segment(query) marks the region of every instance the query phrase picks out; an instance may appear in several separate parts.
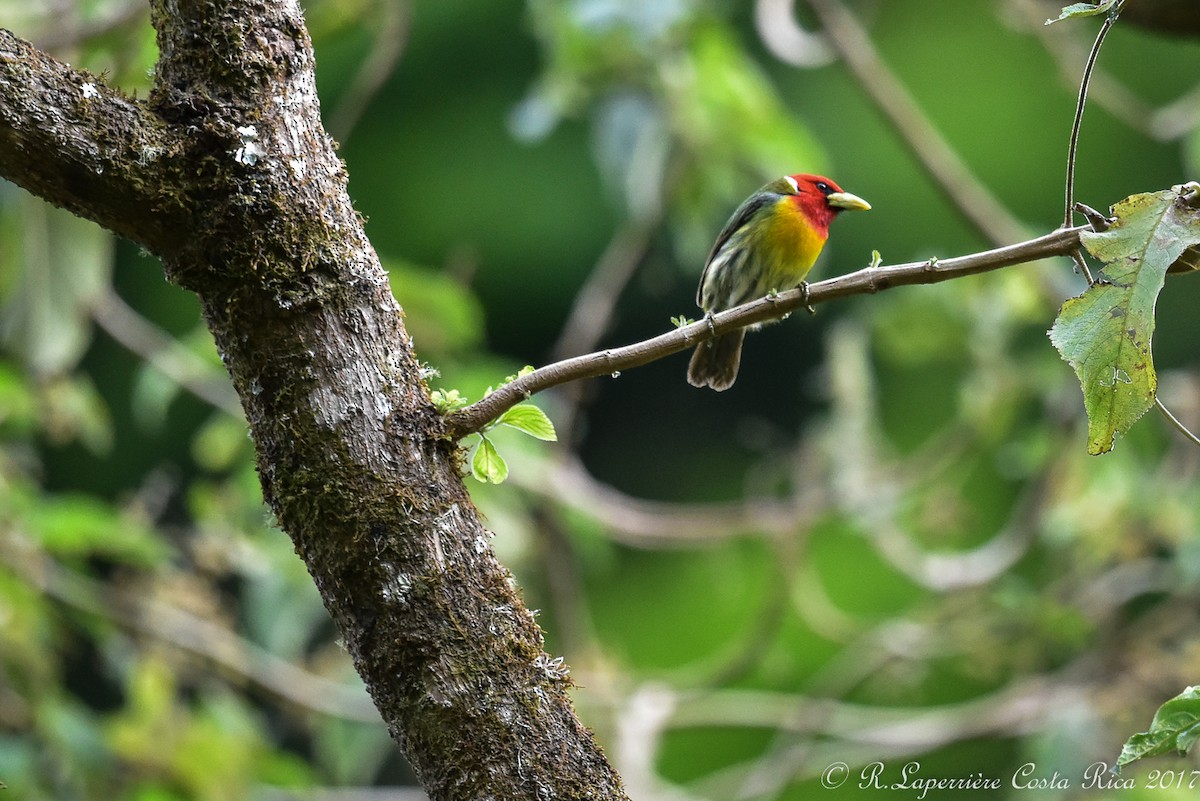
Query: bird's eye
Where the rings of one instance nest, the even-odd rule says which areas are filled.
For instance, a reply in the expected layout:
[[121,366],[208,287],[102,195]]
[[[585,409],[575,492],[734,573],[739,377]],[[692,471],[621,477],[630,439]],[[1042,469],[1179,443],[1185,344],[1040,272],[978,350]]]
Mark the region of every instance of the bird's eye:
[[832,191],[830,186],[824,182],[816,182],[816,188],[824,194],[827,195],[831,194]]

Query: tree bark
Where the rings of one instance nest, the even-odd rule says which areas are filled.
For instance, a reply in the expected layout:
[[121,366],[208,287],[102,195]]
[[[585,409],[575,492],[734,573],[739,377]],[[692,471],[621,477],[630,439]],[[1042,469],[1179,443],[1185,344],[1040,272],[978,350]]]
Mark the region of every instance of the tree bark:
[[463,485],[459,451],[429,402],[397,302],[346,191],[346,172],[320,122],[312,49],[300,8],[294,0],[152,0],[152,17],[161,53],[149,101],[135,101],[0,30],[0,172],[15,183],[143,245],[160,258],[170,279],[196,293],[239,396],[254,440],[265,499],[303,558],[383,719],[434,799],[506,798],[625,799],[619,778],[571,709],[567,671],[544,653],[542,634],[489,545],[489,536]]

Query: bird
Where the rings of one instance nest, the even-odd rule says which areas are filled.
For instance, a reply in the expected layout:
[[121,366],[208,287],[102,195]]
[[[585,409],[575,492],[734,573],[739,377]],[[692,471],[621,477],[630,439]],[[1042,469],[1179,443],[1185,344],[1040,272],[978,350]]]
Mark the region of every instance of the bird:
[[[869,202],[840,188],[834,181],[818,174],[788,174],[767,184],[744,200],[729,218],[708,254],[697,291],[696,302],[710,322],[713,315],[776,291],[801,287],[825,244],[830,223],[842,211],[871,209]],[[690,385],[723,391],[731,387],[737,376],[746,329],[742,328],[699,343],[690,361],[687,378]]]

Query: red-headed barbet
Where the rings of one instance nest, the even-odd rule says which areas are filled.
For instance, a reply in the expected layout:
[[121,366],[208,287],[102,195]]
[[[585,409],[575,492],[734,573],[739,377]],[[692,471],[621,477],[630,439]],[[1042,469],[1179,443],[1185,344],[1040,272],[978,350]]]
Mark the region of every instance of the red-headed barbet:
[[[708,316],[777,291],[782,291],[801,286],[827,241],[829,223],[843,210],[870,210],[868,202],[843,190],[830,179],[816,175],[798,174],[782,177],[762,187],[739,206],[719,234],[706,261],[697,292],[697,303]],[[694,386],[723,391],[733,385],[738,372],[745,332],[744,328],[699,343],[689,364],[688,381]]]

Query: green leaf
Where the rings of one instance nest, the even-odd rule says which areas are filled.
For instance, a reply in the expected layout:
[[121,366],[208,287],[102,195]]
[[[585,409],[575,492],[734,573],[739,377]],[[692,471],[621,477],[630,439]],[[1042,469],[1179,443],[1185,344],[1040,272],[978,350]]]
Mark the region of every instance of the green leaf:
[[1185,186],[1169,190],[1131,196],[1112,208],[1117,221],[1105,232],[1081,234],[1083,244],[1093,256],[1105,262],[1094,283],[1082,295],[1065,301],[1049,334],[1053,344],[1074,369],[1082,386],[1089,423],[1088,450],[1092,455],[1111,451],[1117,436],[1124,433],[1153,405],[1157,384],[1151,353],[1155,304],[1168,268],[1190,247],[1200,242],[1200,210],[1189,205]]
[[506,480],[508,473],[507,464],[499,454],[492,442],[486,437],[480,435],[481,440],[475,451],[472,461],[472,473],[475,479],[481,482],[499,484]]
[[1116,763],[1116,769],[1140,759],[1175,752],[1181,755],[1186,754],[1200,737],[1200,686],[1191,686],[1174,698],[1164,703],[1155,714],[1149,730],[1132,735],[1123,746]]
[[459,390],[455,389],[449,389],[447,390],[432,390],[430,393],[430,399],[436,409],[439,413],[444,415],[462,408],[468,404],[467,398],[461,394]]
[[[1119,0],[1101,0],[1095,4],[1087,2],[1074,3],[1063,8],[1058,18],[1045,20],[1045,25],[1049,25],[1062,20],[1070,18],[1092,16],[1110,12],[1117,4]],[[1119,7],[1116,12],[1119,13]]]
[[497,423],[512,427],[540,440],[547,441],[557,441],[556,432],[552,423],[545,413],[539,408],[531,404],[521,404],[511,408],[498,418]]

